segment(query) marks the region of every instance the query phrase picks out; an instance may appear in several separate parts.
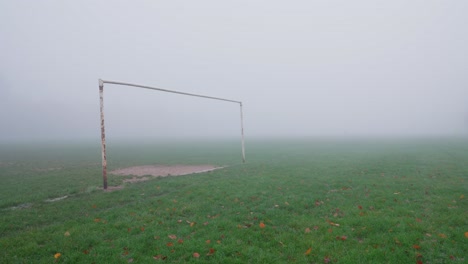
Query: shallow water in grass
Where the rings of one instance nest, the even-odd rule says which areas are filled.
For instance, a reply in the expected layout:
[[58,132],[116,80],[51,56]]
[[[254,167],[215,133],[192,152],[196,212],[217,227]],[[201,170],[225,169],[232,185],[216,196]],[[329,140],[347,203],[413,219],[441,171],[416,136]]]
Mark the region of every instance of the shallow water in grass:
[[[1,244],[0,262],[5,263],[95,262],[100,263],[197,262],[228,263],[357,263],[442,263],[450,262],[462,263],[467,260],[468,207],[465,197],[468,193],[468,141],[451,139],[421,140],[363,140],[357,141],[277,140],[247,142],[247,164],[240,164],[240,145],[236,142],[113,144],[108,149],[109,169],[127,166],[158,164],[199,164],[230,165],[225,169],[201,174],[156,179],[142,183],[126,184],[123,190],[112,192],[101,192],[100,148],[94,144],[5,145],[0,148],[0,220]],[[109,177],[109,185],[121,185],[123,177]],[[64,197],[68,197],[51,203],[45,200]],[[56,252],[62,255],[55,259]]]

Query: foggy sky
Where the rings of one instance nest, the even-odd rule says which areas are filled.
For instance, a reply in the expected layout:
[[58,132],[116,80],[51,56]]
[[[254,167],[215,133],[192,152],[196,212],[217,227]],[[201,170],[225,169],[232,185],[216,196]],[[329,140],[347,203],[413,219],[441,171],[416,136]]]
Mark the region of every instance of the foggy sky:
[[[128,82],[243,101],[246,137],[307,136],[413,136],[468,135],[468,1],[401,0],[385,1],[374,0],[280,1],[265,0],[133,1],[33,1],[0,1],[0,140],[100,139],[98,79]],[[239,133],[239,105],[106,84],[104,90],[107,132],[109,138],[220,137],[237,137]]]

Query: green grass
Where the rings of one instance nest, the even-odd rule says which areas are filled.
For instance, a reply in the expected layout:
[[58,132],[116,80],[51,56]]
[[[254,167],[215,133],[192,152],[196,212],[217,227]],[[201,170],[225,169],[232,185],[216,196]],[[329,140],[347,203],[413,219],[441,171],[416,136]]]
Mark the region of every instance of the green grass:
[[[0,152],[0,229],[0,263],[156,263],[327,263],[394,263],[466,263],[468,248],[468,204],[468,161],[468,140],[446,140],[418,141],[265,141],[247,142],[247,164],[240,164],[240,147],[237,143],[177,144],[109,144],[109,168],[158,163],[171,164],[202,164],[231,165],[224,169],[201,174],[156,179],[140,183],[126,184],[123,190],[103,193],[99,188],[102,184],[99,146],[83,144],[45,145],[1,145]],[[122,177],[110,176],[109,185],[120,185]],[[64,196],[68,198],[49,203],[44,200]],[[192,255],[196,252],[201,255],[198,259]],[[56,253],[62,254],[58,259],[53,258]]]

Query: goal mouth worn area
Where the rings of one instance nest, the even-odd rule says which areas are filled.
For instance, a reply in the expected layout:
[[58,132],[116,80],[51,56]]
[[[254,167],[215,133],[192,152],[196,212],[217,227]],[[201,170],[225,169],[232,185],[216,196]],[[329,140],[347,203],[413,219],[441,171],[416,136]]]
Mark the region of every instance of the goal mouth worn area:
[[210,165],[147,165],[143,166],[137,166],[119,169],[109,172],[114,175],[129,176],[137,176],[131,179],[125,182],[148,180],[149,179],[145,177],[141,178],[136,178],[136,177],[149,176],[157,177],[176,176],[186,175],[190,174],[207,172],[223,168],[218,166]]

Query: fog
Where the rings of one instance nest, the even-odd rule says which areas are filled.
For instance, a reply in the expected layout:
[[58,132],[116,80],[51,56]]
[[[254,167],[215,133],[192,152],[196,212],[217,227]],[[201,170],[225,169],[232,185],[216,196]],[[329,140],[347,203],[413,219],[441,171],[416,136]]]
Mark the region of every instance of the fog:
[[[98,79],[127,82],[242,101],[244,105],[245,131],[247,138],[289,137],[458,136],[468,135],[468,1],[395,0],[391,1],[367,0],[288,1],[256,0],[219,1],[211,0],[187,1],[50,1],[0,1],[0,141],[100,139]],[[135,88],[106,84],[104,88],[105,117],[108,137],[112,138],[234,138],[240,135],[239,105],[235,104]]]

